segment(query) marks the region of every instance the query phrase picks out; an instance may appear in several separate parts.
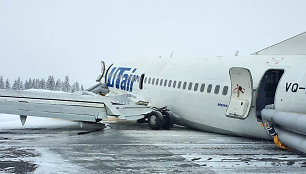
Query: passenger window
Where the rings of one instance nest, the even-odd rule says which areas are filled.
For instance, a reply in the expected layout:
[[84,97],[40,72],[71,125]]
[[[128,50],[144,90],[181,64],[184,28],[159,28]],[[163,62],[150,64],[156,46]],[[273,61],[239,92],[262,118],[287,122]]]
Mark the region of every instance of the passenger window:
[[156,84],[155,83],[155,78],[153,78],[152,81],[152,85]]
[[163,79],[161,79],[160,81],[160,85],[161,87],[163,83]]
[[220,85],[216,85],[215,88],[214,93],[217,94],[218,94],[220,89]]
[[222,93],[223,95],[227,95],[228,91],[228,86],[224,86]]
[[156,85],[158,85],[159,81],[158,77],[156,80]]
[[183,89],[186,89],[187,83],[188,82],[184,82],[183,85]]
[[211,93],[212,88],[212,84],[209,84],[207,88],[207,93]]
[[191,90],[192,88],[192,84],[193,86],[192,82],[190,82],[188,88],[188,90]]
[[182,82],[180,80],[178,83],[178,87],[177,85],[178,89],[180,89],[181,85]]
[[144,82],[145,84],[147,81],[147,77],[145,77]]
[[197,91],[198,89],[198,85],[200,84],[196,83],[195,83],[194,87],[194,91]]
[[172,81],[173,80],[169,80],[168,87],[171,87]]
[[200,88],[200,92],[203,92],[205,88],[205,84],[202,84]]
[[151,80],[151,78],[148,79],[148,84],[150,84]]
[[164,81],[164,86],[168,85],[167,84],[167,80]]
[[173,88],[177,87],[176,86],[176,83],[178,82],[174,81],[173,84]]

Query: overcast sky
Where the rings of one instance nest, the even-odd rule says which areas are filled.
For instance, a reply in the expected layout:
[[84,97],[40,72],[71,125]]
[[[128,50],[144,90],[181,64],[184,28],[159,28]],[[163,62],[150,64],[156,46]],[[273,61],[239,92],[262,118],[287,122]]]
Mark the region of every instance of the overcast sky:
[[233,56],[236,50],[240,50],[240,55],[248,55],[270,45],[306,31],[306,1],[301,0],[187,0],[83,0],[0,0],[0,75],[12,80],[20,76],[24,80],[30,77],[45,78],[52,73],[57,78],[62,78],[66,75],[70,76],[72,80],[78,80],[87,87],[94,84],[96,78],[100,71],[100,60],[105,60],[109,64],[113,58],[118,59],[168,57],[173,49],[173,58],[183,58],[213,56]]

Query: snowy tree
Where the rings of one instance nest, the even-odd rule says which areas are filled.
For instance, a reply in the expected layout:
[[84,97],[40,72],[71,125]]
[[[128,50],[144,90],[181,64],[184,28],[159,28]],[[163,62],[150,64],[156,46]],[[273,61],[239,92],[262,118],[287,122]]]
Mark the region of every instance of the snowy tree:
[[80,90],[79,84],[80,83],[76,82],[72,85],[71,90],[72,93]]
[[15,80],[12,86],[13,91],[14,90],[18,90],[19,86],[19,82],[18,84],[17,80]]
[[24,88],[23,83],[20,78],[19,76],[17,80],[18,84],[18,90],[23,90]]
[[12,88],[11,87],[9,80],[7,79],[5,85],[5,87],[7,90]]
[[[36,79],[30,78],[23,83],[20,78],[19,76],[17,80],[16,79],[11,87],[9,80],[8,78],[5,83],[1,81],[3,81],[3,77],[1,75],[0,77],[0,89],[11,89],[11,88],[15,90],[32,89],[44,89],[61,91],[68,92],[74,92],[82,90],[84,90],[84,88],[82,84],[81,84],[77,81],[71,85],[70,86],[70,81],[68,76],[66,76],[64,81],[63,81],[60,79],[58,79],[55,83],[54,77],[53,75],[49,75],[47,81],[44,80],[46,79]],[[1,84],[1,83],[3,83],[3,87]]]
[[30,89],[29,86],[31,85],[28,85],[32,82],[29,82],[27,79],[24,84],[24,89]]
[[80,86],[78,82],[79,81],[75,82],[75,90],[78,91],[80,90]]
[[32,83],[33,85],[32,80],[30,77],[28,81],[27,79],[24,85],[26,90],[27,89],[32,89],[33,88]]
[[46,83],[44,79],[42,79],[39,81],[38,88],[39,89],[46,89]]
[[33,78],[33,83],[35,83],[31,85],[35,88],[33,89],[39,89],[40,81],[39,79],[35,79],[35,81]]
[[36,83],[36,79],[33,79],[31,82],[31,84],[32,88],[37,89]]
[[23,88],[23,83],[20,78],[19,76],[18,79],[14,81],[14,83],[12,87],[13,90],[23,90],[24,86]]
[[61,91],[62,89],[62,82],[59,78],[56,82],[55,87],[56,92],[57,91]]
[[70,90],[69,77],[67,76],[66,75],[65,80],[62,85],[62,91],[67,92],[71,91]]
[[49,76],[47,81],[46,84],[46,89],[51,90],[55,90],[55,84],[54,77],[53,76]]
[[51,76],[51,79],[50,84],[51,90],[55,90],[55,83],[54,76]]
[[71,94],[72,93],[76,92],[75,88],[75,84],[73,84],[70,89]]
[[0,76],[0,89],[5,89],[5,84],[2,76]]

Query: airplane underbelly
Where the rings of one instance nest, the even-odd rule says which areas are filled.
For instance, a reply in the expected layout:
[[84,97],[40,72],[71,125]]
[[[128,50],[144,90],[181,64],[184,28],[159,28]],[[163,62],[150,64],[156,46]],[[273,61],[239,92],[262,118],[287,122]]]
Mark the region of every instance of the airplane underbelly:
[[268,138],[269,136],[256,120],[255,113],[255,109],[252,107],[248,117],[243,120],[226,117],[225,113],[227,108],[227,101],[223,100],[224,101],[220,100],[214,96],[204,96],[199,99],[199,95],[191,95],[187,93],[186,94],[174,95],[166,91],[157,93],[155,94],[159,97],[149,98],[152,100],[157,99],[151,102],[152,105],[161,107],[166,106],[174,113],[180,117],[188,127],[202,130],[212,132],[225,134],[261,138]]

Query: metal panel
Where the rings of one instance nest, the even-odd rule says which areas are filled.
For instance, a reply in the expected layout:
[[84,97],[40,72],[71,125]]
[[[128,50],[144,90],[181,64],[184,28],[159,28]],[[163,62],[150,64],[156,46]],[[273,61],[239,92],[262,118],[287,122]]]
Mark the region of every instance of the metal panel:
[[245,119],[248,115],[251,106],[253,94],[253,83],[251,74],[249,70],[245,68],[235,67],[234,67],[229,70],[229,72],[231,80],[231,94],[230,103],[228,108],[226,112],[226,116],[231,117],[242,119]]

